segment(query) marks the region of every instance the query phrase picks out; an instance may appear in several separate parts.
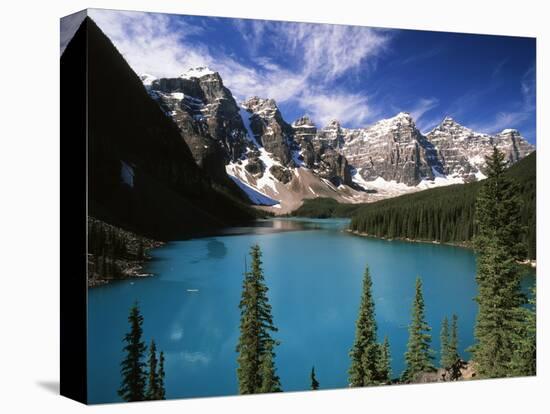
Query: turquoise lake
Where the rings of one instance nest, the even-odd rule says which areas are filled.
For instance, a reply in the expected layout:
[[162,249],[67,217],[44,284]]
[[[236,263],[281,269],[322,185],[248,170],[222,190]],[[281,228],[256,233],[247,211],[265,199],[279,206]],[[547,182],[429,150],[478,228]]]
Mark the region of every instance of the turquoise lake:
[[[130,306],[137,300],[144,318],[144,339],[148,344],[153,338],[166,357],[166,398],[199,397],[237,394],[238,388],[236,373],[236,347],[239,331],[239,305],[245,260],[252,244],[259,244],[263,254],[263,266],[275,323],[279,330],[274,336],[282,343],[276,348],[276,365],[284,391],[308,390],[310,385],[309,374],[313,364],[322,389],[347,387],[348,353],[353,342],[364,268],[368,264],[372,273],[379,341],[387,335],[391,345],[393,377],[398,377],[403,369],[409,319],[416,277],[422,276],[427,319],[432,328],[432,345],[438,362],[440,324],[443,317],[456,313],[459,318],[459,343],[463,359],[470,357],[464,350],[472,344],[476,311],[475,255],[469,249],[435,244],[380,240],[355,236],[345,232],[347,220],[308,220],[275,219],[258,222],[256,227],[233,229],[220,235],[169,243],[150,252],[154,259],[148,263],[145,270],[154,273],[154,277],[121,281],[89,289],[88,332],[88,389],[90,403],[120,402],[117,392],[120,382],[120,362],[123,358],[122,339],[128,328],[127,316]],[[534,284],[534,271],[525,278],[525,285]]]

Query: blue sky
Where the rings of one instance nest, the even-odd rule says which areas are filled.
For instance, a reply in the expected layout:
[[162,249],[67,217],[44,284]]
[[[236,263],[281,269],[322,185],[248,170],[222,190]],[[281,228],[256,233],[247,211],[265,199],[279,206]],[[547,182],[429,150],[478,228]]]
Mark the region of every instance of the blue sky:
[[532,144],[536,141],[535,112],[535,90],[536,44],[534,39],[528,38],[373,28],[366,27],[234,19],[102,10],[91,9],[88,13],[111,39],[137,73],[147,73],[160,77],[175,77],[192,67],[205,65],[218,72],[239,101],[251,96],[270,97],[276,100],[286,120],[290,122],[303,114],[309,114],[320,127],[337,118],[345,127],[363,127],[404,110],[411,113],[421,131],[427,132],[448,115],[464,125],[481,132],[495,133],[507,128],[517,128]]

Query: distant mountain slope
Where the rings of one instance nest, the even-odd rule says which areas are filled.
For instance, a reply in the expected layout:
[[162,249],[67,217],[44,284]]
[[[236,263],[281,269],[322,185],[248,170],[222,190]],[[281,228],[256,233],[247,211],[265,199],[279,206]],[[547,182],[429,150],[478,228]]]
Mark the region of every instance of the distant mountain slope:
[[[62,70],[68,73],[77,66],[87,48],[88,76],[88,182],[89,214],[107,222],[156,239],[171,239],[218,227],[236,224],[254,218],[254,213],[248,207],[231,195],[231,191],[217,184],[197,165],[189,148],[182,138],[176,125],[148,95],[141,81],[114,46],[90,18],[86,18],[65,50],[61,58]],[[70,100],[70,94],[64,94],[61,99]]]
[[[393,238],[404,238],[418,240],[467,243],[475,233],[474,217],[476,196],[482,182],[475,182],[467,184],[436,188],[364,205],[353,214],[350,229],[378,237]],[[523,239],[526,244],[528,259],[536,258],[536,153],[533,152],[525,158],[512,165],[506,173],[520,184],[521,197],[523,202],[521,223],[526,227]]]
[[507,129],[494,136],[476,132],[447,117],[428,134],[422,134],[409,113],[403,112],[363,128],[345,128],[337,120],[333,120],[320,129],[306,114],[290,124],[284,118],[275,100],[268,98],[252,97],[238,104],[228,87],[224,86],[220,74],[205,67],[199,67],[187,71],[175,78],[159,78],[145,74],[140,77],[152,97],[159,103],[165,114],[174,120],[198,163],[220,182],[228,182],[227,175],[260,193],[261,197],[248,197],[253,204],[270,205],[263,202],[266,198],[280,202],[271,207],[263,207],[277,214],[287,213],[301,204],[303,200],[318,197],[329,197],[341,202],[361,203],[370,202],[436,187],[471,182],[484,178],[484,158],[495,145],[504,152],[510,166],[534,150],[534,146],[527,142],[517,130]]

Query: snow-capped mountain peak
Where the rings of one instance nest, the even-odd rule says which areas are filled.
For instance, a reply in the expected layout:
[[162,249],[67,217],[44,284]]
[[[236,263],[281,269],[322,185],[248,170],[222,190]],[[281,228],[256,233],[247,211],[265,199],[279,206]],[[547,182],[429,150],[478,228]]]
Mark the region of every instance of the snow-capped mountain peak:
[[309,127],[314,128],[316,127],[315,123],[306,115],[303,115],[303,116],[297,119],[292,123],[292,127],[297,128],[302,127],[300,128],[305,128]]
[[200,78],[207,75],[211,75],[217,73],[206,66],[202,66],[198,67],[190,68],[187,71],[180,75],[180,78],[187,79],[196,78]]
[[319,129],[309,116],[304,115],[290,124],[285,121],[274,99],[253,96],[238,105],[230,90],[224,86],[219,74],[206,67],[191,68],[178,78],[158,80],[147,73],[140,76],[150,95],[177,124],[197,163],[222,184],[230,176],[243,190],[254,203],[269,205],[281,200],[280,212],[288,212],[291,207],[297,207],[303,198],[326,196],[353,202],[364,202],[441,185],[461,183],[484,178],[485,158],[495,146],[504,152],[510,165],[536,149],[514,129],[506,129],[495,135],[479,133],[460,124],[450,116],[445,117],[440,124],[426,135],[419,131],[411,114],[404,111],[364,128],[345,128],[336,119]]
[[438,125],[431,131],[426,135],[444,135],[454,139],[464,139],[469,138],[475,135],[480,136],[486,136],[486,134],[474,132],[473,130],[464,126],[458,122],[453,118],[449,116],[446,116],[439,125]]
[[154,76],[146,73],[144,73],[139,76],[139,77],[142,82],[144,86],[151,86],[154,81],[158,78]]

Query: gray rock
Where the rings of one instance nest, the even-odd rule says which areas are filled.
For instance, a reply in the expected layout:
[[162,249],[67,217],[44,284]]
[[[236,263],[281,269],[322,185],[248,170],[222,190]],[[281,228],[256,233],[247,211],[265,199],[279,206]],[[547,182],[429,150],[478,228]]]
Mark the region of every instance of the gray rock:
[[273,176],[279,181],[285,184],[291,181],[292,179],[292,174],[288,169],[278,165],[274,165],[270,167],[270,171]]
[[507,129],[493,136],[487,134],[479,133],[461,125],[450,117],[446,117],[441,123],[425,136],[431,142],[437,150],[437,154],[443,167],[443,174],[462,177],[468,182],[477,174],[485,172],[485,157],[491,154],[495,146],[504,153],[510,165],[520,160],[536,149],[522,137],[517,130]]
[[243,105],[250,114],[251,112],[250,126],[256,138],[261,145],[279,161],[285,166],[292,166],[292,160],[291,151],[293,130],[291,126],[285,122],[274,100],[270,99],[262,99],[258,97],[253,97],[244,102]]
[[[198,77],[163,78],[151,82],[149,89],[151,96],[164,106],[168,115],[176,122],[182,132],[182,136],[190,146],[195,145],[194,157],[199,165],[204,164],[204,159],[208,157],[212,139],[217,142],[217,146],[223,157],[222,166],[229,161],[235,161],[243,156],[249,143],[238,107],[230,91],[224,86],[220,75],[216,72],[207,72]],[[201,137],[195,139],[196,143],[191,142],[190,129],[193,129],[195,134]]]
[[387,181],[393,180],[411,186],[418,184],[423,178],[433,179],[434,175],[432,167],[440,168],[433,146],[418,130],[410,114],[406,113],[399,113],[396,117],[380,121],[368,128],[356,130],[347,130],[344,137],[345,142],[342,151],[349,163],[359,170],[362,177],[368,181],[381,177]]

